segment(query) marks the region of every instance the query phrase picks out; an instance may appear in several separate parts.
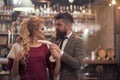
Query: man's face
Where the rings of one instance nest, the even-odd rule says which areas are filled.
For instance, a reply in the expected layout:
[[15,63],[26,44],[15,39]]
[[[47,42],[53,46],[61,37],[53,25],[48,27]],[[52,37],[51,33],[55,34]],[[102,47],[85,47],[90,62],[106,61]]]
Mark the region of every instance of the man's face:
[[56,37],[59,38],[64,38],[62,37],[66,36],[67,32],[66,25],[63,21],[62,19],[60,19],[56,20],[56,24],[55,22],[56,28]]

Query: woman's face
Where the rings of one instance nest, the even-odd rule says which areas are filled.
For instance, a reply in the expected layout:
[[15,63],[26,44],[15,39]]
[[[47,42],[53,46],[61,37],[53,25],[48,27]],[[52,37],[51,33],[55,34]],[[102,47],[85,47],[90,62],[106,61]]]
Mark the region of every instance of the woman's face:
[[44,39],[45,37],[44,25],[43,24],[36,30],[35,31],[35,36],[39,39]]

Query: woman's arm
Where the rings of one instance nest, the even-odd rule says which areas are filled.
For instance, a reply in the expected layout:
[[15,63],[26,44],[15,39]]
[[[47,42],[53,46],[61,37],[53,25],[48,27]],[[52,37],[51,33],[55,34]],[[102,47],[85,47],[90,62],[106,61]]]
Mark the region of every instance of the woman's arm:
[[61,65],[61,60],[60,49],[56,48],[56,44],[52,44],[50,47],[50,51],[51,53],[54,57],[56,61],[55,63],[54,72],[54,76],[56,79],[60,71]]
[[57,60],[56,58],[56,62],[54,70],[54,76],[56,79],[59,74],[61,66],[61,64],[60,60]]
[[11,71],[11,75],[12,77],[16,77],[19,73],[19,61],[23,58],[24,54],[23,56],[24,52],[25,51],[20,51],[15,57],[15,59],[14,59]]
[[19,61],[14,60],[13,63],[13,65],[11,71],[11,76],[12,78],[16,77],[19,73]]

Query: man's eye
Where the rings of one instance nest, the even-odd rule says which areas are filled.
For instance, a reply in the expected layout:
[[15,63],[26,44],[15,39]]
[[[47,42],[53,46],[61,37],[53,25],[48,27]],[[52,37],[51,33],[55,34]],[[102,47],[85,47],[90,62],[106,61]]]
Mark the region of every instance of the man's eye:
[[61,26],[63,24],[56,24],[56,26]]

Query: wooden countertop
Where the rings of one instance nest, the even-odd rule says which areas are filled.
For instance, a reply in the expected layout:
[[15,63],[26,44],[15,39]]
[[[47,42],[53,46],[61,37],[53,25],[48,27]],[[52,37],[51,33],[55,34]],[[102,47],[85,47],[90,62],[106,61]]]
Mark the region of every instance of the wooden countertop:
[[[120,62],[116,60],[83,60],[83,62],[81,63],[86,64],[118,64]],[[8,63],[8,59],[6,58],[0,58],[0,64],[7,64]]]

